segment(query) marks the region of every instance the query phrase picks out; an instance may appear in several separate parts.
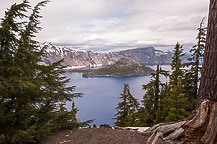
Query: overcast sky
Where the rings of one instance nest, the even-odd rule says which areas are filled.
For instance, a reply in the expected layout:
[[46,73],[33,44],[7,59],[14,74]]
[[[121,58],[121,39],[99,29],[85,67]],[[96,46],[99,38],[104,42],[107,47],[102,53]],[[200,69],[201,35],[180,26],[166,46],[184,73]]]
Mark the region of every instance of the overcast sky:
[[[54,44],[64,44],[71,45],[83,49],[89,49],[97,51],[106,50],[117,50],[135,47],[150,46],[154,46],[159,49],[166,50],[172,49],[174,44],[178,41],[182,44],[185,44],[187,48],[194,43],[197,32],[197,29],[202,18],[207,16],[208,12],[209,0],[51,0],[41,12],[43,18],[41,19],[43,30],[37,35],[37,39],[41,42],[51,42]],[[12,4],[16,2],[22,2],[22,0],[0,0],[0,17],[2,18],[6,9]],[[37,0],[28,0],[33,4],[35,4]]]

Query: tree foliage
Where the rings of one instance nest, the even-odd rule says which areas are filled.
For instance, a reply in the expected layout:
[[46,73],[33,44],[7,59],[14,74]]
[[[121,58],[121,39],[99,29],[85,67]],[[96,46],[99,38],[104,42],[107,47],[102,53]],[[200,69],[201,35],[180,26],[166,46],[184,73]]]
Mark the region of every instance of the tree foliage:
[[[151,81],[147,84],[142,86],[146,92],[142,100],[142,105],[135,114],[137,117],[136,126],[151,126],[158,123],[174,121],[183,119],[190,115],[192,110],[194,109],[195,102],[197,98],[197,90],[199,79],[199,75],[201,67],[200,66],[200,60],[203,56],[203,52],[205,43],[205,36],[206,31],[203,25],[203,19],[198,30],[198,34],[197,39],[198,43],[190,50],[191,56],[188,60],[190,61],[186,63],[182,63],[182,58],[185,54],[183,51],[183,46],[177,43],[173,51],[173,55],[171,63],[171,72],[166,71],[161,69],[158,64],[157,67],[156,72],[151,74]],[[169,81],[164,83],[160,81],[160,76],[168,77]],[[119,103],[119,107],[116,108],[120,109],[123,105],[127,105],[127,101],[123,101],[123,103]],[[124,112],[123,113],[120,121],[123,122],[128,119],[126,118]],[[186,69],[186,66],[191,68]],[[115,124],[118,125],[118,120]],[[126,126],[125,124],[120,126]],[[121,98],[124,100],[124,97]]]
[[172,88],[178,85],[178,82],[180,78],[182,79],[184,75],[184,69],[182,64],[182,60],[181,59],[183,55],[184,57],[183,48],[182,48],[183,46],[178,43],[177,43],[173,51],[174,54],[173,55],[171,65],[171,70],[172,72],[169,77],[170,78],[169,83],[171,87]]
[[[45,135],[59,129],[66,128],[71,128],[71,129],[80,125],[74,117],[77,110],[73,108],[71,112],[65,111],[60,113],[58,104],[68,101],[72,101],[74,98],[82,96],[78,93],[72,93],[75,88],[74,86],[65,86],[70,81],[64,75],[65,71],[63,70],[64,66],[61,65],[62,60],[54,63],[48,66],[41,65],[42,60],[41,59],[44,55],[46,47],[40,48],[39,43],[34,38],[36,33],[41,29],[38,25],[40,24],[39,19],[41,17],[39,14],[40,8],[45,5],[48,1],[39,2],[34,8],[31,8],[28,1],[24,0],[21,4],[13,4],[5,13],[5,17],[1,20],[0,31],[0,139],[2,143],[35,143]],[[33,13],[29,16],[25,14],[31,9]]]
[[117,113],[115,116],[117,116],[117,117],[113,119],[116,119],[115,125],[117,126],[124,127],[131,126],[135,126],[137,122],[137,114],[139,106],[138,100],[131,95],[130,91],[129,86],[128,84],[124,84],[123,92],[120,97],[119,97],[122,101],[118,103],[118,106],[116,107]]
[[[156,73],[151,75],[152,79],[148,84],[144,85],[144,89],[146,90],[146,94],[145,94],[142,102],[144,107],[140,108],[140,112],[141,112],[139,117],[141,122],[141,126],[151,126],[158,123],[163,122],[167,122],[184,119],[185,117],[189,116],[194,107],[197,96],[197,88],[199,80],[199,74],[200,70],[199,59],[203,58],[203,53],[205,38],[205,28],[203,28],[203,20],[198,28],[199,32],[197,37],[198,43],[190,51],[192,54],[189,60],[191,62],[185,63],[182,62],[182,58],[185,54],[181,44],[177,43],[173,51],[174,54],[172,58],[171,67],[171,73],[168,75],[168,73],[161,73],[161,70],[157,67]],[[165,83],[161,83],[159,80],[159,75],[163,75],[169,76],[169,81]],[[190,67],[190,70],[185,68],[185,66]]]
[[166,97],[164,97],[166,104],[165,110],[167,110],[167,114],[165,120],[166,121],[173,121],[182,119],[188,116],[188,109],[189,105],[191,105],[188,100],[189,100],[189,97],[187,97],[187,93],[185,93],[184,80],[185,82],[185,75],[184,66],[181,59],[184,55],[182,45],[181,45],[178,43],[177,43],[174,49],[174,56],[172,57],[171,68],[171,73],[169,77],[169,91]]
[[168,72],[163,70],[157,64],[157,67],[156,72],[151,74],[151,80],[148,84],[144,85],[143,84],[143,89],[147,91],[143,97],[142,103],[143,107],[141,108],[140,109],[140,113],[143,113],[143,115],[144,116],[140,117],[139,122],[141,125],[143,122],[144,126],[150,126],[156,123],[158,123],[162,121],[164,119],[163,114],[163,94],[162,90],[165,90],[162,88],[166,87],[166,85],[160,81],[160,77],[163,76],[167,77],[168,76]]
[[192,87],[189,91],[189,92],[191,95],[192,102],[194,103],[196,102],[192,100],[198,99],[197,98],[198,92],[198,84],[200,80],[200,74],[202,67],[202,63],[204,54],[206,38],[206,33],[207,29],[204,26],[204,18],[203,18],[198,29],[198,34],[196,38],[197,42],[197,44],[193,46],[191,50],[188,52],[192,53],[191,57],[187,60],[189,60],[189,63],[185,63],[185,66],[189,68],[188,72],[187,70],[186,72],[186,76],[189,81],[189,82]]

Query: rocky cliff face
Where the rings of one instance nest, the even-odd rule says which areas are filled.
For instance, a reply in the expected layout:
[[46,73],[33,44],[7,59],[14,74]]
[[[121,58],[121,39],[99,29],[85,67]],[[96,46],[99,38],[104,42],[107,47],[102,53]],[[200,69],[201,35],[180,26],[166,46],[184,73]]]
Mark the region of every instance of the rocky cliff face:
[[148,65],[165,64],[169,64],[171,63],[172,53],[165,52],[158,50],[154,49],[154,47],[147,47],[143,48],[139,48],[130,50],[122,51],[118,52],[118,55],[120,55],[124,57],[131,58],[138,62],[142,64]]
[[171,53],[163,52],[159,50],[157,50],[152,47],[139,48],[117,52],[103,53],[98,53],[90,51],[86,51],[76,50],[71,47],[57,46],[55,46],[50,43],[45,43],[41,46],[47,46],[46,57],[43,58],[45,63],[49,65],[50,64],[54,62],[59,60],[64,59],[63,65],[69,66],[69,68],[71,68],[92,67],[106,65],[113,63],[118,60],[122,58],[131,58],[138,62],[146,65],[159,64],[169,64],[171,61],[172,54]]

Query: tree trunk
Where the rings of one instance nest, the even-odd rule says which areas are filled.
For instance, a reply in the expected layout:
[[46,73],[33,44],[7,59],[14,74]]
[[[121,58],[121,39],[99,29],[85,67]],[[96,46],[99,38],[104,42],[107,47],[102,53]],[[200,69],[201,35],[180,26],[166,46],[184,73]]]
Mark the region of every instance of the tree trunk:
[[199,90],[199,98],[197,102],[197,107],[194,113],[188,118],[184,120],[178,122],[170,123],[164,123],[158,124],[150,128],[143,134],[148,137],[147,144],[183,144],[181,143],[188,144],[217,144],[217,0],[210,0],[210,5],[208,23],[208,28],[206,45],[204,57],[204,62],[203,64],[201,80]]
[[204,56],[204,61],[202,71],[202,75],[200,84],[199,93],[200,101],[203,101],[204,99],[208,99],[216,102],[217,100],[217,1],[215,0],[210,0],[210,6],[208,24],[208,28],[207,35],[206,46]]

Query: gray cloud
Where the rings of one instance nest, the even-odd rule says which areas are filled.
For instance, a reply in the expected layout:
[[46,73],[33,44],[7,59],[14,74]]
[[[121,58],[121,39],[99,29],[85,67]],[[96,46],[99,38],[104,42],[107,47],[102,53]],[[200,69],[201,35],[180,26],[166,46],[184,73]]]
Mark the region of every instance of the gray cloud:
[[[85,49],[103,50],[103,48],[106,50],[110,49],[114,50],[138,46],[153,45],[157,46],[161,49],[166,50],[171,49],[170,45],[174,45],[177,41],[189,45],[195,43],[195,37],[197,33],[197,28],[202,18],[207,16],[209,0],[132,0],[57,0],[52,0],[46,7],[42,9],[41,14],[43,16],[42,23],[43,30],[37,35],[37,39],[41,42],[47,41],[58,44],[66,44]],[[0,17],[2,17],[5,9],[15,2],[20,2],[23,0],[1,0],[0,11]],[[37,2],[34,0],[29,0],[33,5]],[[169,45],[168,47],[162,45]]]

